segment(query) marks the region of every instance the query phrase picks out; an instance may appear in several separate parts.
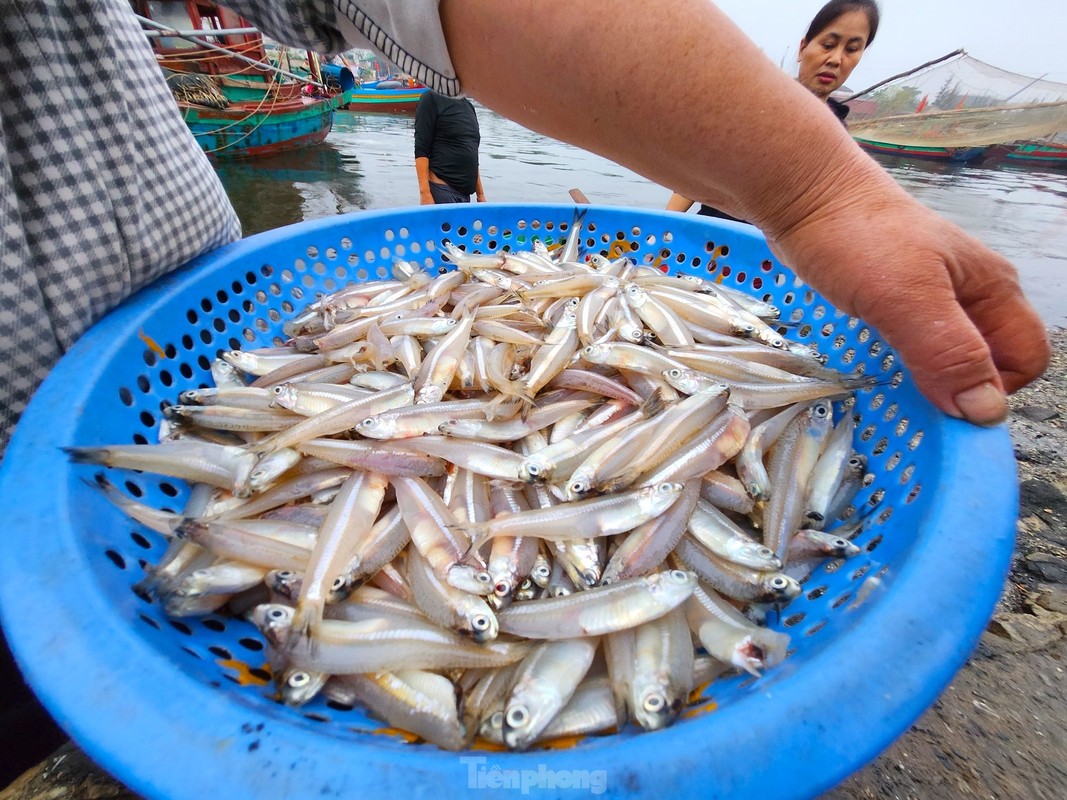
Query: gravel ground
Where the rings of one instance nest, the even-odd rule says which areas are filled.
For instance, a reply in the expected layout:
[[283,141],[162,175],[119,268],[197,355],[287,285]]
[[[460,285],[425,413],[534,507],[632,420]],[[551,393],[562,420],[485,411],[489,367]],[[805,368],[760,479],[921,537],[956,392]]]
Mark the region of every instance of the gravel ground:
[[1067,471],[1063,466],[1067,448],[1067,329],[1051,330],[1053,361],[1045,376],[1012,397],[1010,425],[1019,472],[1020,504],[1016,548],[1011,571],[998,607],[977,651],[934,705],[882,756],[824,796],[823,800],[854,800],[873,798],[928,800],[971,798],[1059,800],[1067,796],[1067,695],[1064,672],[1067,655]]
[[[1067,450],[1067,329],[1052,329],[1053,363],[1044,377],[1012,397],[1011,429],[1019,471],[1021,501],[1017,545],[1011,571],[997,610],[976,652],[935,704],[882,756],[827,794],[821,800],[955,800],[961,798],[1060,800],[1067,796],[1067,703],[1064,678],[1067,637],[1067,474],[1062,463]],[[79,750],[69,743],[0,793],[0,800],[121,800],[137,797],[98,770]]]

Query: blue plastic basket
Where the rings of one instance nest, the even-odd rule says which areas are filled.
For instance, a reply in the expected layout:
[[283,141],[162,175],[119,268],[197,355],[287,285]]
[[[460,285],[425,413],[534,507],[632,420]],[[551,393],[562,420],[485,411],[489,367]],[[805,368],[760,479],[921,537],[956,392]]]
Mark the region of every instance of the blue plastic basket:
[[[1,472],[0,607],[5,632],[30,684],[70,736],[104,767],[143,796],[171,798],[412,797],[471,792],[511,798],[524,791],[572,797],[591,792],[635,796],[811,798],[875,757],[935,699],[974,647],[1001,589],[1012,551],[1017,488],[1007,429],[982,430],[944,417],[923,400],[874,329],[841,314],[776,262],[754,228],[679,214],[589,206],[582,241],[587,251],[628,253],[637,260],[747,288],[777,303],[801,339],[817,343],[833,366],[884,376],[887,386],[858,395],[857,449],[866,454],[874,480],[855,501],[872,519],[857,541],[865,552],[848,562],[829,562],[815,571],[777,625],[792,635],[792,656],[758,680],[745,676],[715,682],[704,699],[668,730],[587,738],[568,749],[454,754],[407,741],[358,710],[335,709],[320,699],[298,711],[276,704],[259,678],[267,653],[251,624],[217,615],[172,621],[130,589],[165,549],[161,537],[130,522],[84,481],[93,468],[68,464],[62,446],[154,441],[162,404],[186,388],[210,384],[209,361],[222,349],[263,345],[279,339],[282,321],[321,291],[387,275],[396,256],[437,267],[444,238],[473,250],[526,249],[533,238],[563,238],[573,218],[574,206],[478,204],[363,213],[309,222],[257,235],[203,257],[135,296],[88,332],[50,374],[19,423]],[[180,509],[187,488],[178,481],[125,472],[126,489],[154,505]],[[143,336],[163,347],[161,357]]]

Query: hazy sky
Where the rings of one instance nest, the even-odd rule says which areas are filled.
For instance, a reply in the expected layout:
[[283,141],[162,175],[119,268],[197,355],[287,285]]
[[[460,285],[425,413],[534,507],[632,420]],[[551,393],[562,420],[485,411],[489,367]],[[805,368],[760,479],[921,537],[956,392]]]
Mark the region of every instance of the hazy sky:
[[[847,82],[854,91],[962,47],[973,57],[1009,70],[1037,77],[1047,74],[1047,79],[1067,82],[1067,0],[880,0],[881,21],[876,41]],[[810,22],[825,0],[715,0],[717,5],[777,64],[785,58],[785,68],[794,74],[797,47]]]

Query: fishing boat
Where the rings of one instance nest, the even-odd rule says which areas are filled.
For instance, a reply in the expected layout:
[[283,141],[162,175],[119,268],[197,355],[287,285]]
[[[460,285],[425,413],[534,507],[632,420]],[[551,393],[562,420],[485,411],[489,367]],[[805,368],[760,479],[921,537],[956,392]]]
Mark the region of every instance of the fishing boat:
[[998,163],[1002,164],[1029,167],[1040,167],[1062,169],[1067,169],[1067,143],[1061,143],[1045,141],[1020,141],[996,148],[994,157]]
[[866,139],[858,136],[853,136],[854,141],[863,149],[869,152],[884,155],[907,158],[913,158],[942,161],[954,163],[968,163],[975,162],[983,158],[988,153],[989,147],[924,147],[911,145],[897,144]]
[[419,100],[424,93],[428,91],[428,87],[412,79],[383,79],[383,80],[363,82],[352,89],[347,95],[345,108],[350,111],[369,113],[414,114]]
[[934,160],[951,163],[979,163],[983,166],[1067,163],[1067,149],[1057,137],[1067,132],[1067,84],[1016,74],[976,59],[961,49],[875,84],[850,96],[846,101],[855,113],[849,116],[849,130],[855,141],[868,152],[903,158]]
[[343,101],[344,94],[330,95],[318,69],[318,61],[310,54],[311,75],[301,76],[282,69],[268,59],[262,34],[236,13],[214,3],[197,2],[194,7],[181,0],[130,0],[152,43],[159,63],[166,75],[182,115],[201,148],[213,159],[262,157],[322,143],[332,128],[335,108]]

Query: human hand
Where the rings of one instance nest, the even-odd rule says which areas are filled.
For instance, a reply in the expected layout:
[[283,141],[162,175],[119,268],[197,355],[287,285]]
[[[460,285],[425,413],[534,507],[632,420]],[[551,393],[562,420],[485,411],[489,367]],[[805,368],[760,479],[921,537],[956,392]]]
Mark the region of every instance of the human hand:
[[857,193],[819,209],[775,239],[774,246],[782,260],[841,309],[875,326],[910,370],[921,392],[946,414],[982,425],[999,424],[1007,415],[1006,395],[1038,377],[1047,367],[1050,353],[1044,324],[1022,293],[1015,268],[1003,257],[914,200],[893,184]]
[[420,205],[431,205],[436,204],[431,193],[428,192],[424,193],[420,193]]

